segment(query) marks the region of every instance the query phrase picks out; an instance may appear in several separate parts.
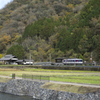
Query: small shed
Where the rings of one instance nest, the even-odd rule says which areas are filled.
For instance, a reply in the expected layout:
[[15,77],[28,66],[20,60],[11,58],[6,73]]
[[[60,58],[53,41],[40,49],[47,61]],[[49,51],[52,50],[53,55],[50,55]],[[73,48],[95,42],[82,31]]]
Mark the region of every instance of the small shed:
[[34,60],[22,59],[24,60],[19,60],[15,61],[19,64],[28,65],[33,65]]
[[65,59],[65,57],[61,57],[63,58],[56,58],[55,61],[57,63],[62,63],[63,59]]
[[18,60],[15,62],[22,65],[24,61],[25,60]]

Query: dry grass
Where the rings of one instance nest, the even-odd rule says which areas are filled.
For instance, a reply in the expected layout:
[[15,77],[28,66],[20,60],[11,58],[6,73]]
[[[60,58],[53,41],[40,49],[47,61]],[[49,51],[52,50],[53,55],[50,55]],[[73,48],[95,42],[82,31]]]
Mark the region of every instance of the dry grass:
[[94,72],[90,71],[92,72],[88,71],[90,72],[86,71],[77,71],[79,72],[75,71],[70,71],[72,72],[65,70],[65,72],[63,71],[58,70],[60,71],[58,71],[54,70],[56,71],[51,70],[53,71],[49,71],[44,69],[43,70],[39,69],[35,70],[31,69],[27,70],[23,69],[19,69],[9,68],[0,68],[0,75],[8,75],[8,76],[13,73],[15,73],[17,75],[25,74],[38,75],[52,76],[58,76],[58,75],[62,76],[67,75],[100,75],[100,72],[96,72],[92,71]]
[[91,71],[74,71],[70,70],[72,71],[62,70],[56,70],[58,71],[54,70],[42,69],[25,68],[21,69],[20,67],[20,69],[8,68],[0,68],[0,75],[4,76],[8,76],[12,77],[13,72],[16,76],[17,77],[22,77],[22,74],[30,75],[41,76],[50,76],[50,80],[57,81],[71,82],[76,83],[81,83],[92,84],[96,84],[100,85],[100,72],[94,71],[89,72]]
[[10,78],[4,78],[0,77],[0,82],[6,83],[7,82],[12,79]]
[[[86,71],[71,71],[63,70],[65,71],[59,70],[53,70],[37,69],[23,69],[7,68],[0,68],[0,75],[7,76],[11,76],[13,72],[14,73],[15,73],[17,77],[22,76],[22,74],[36,75],[47,76],[51,76],[51,78],[52,80],[55,78],[57,81],[63,81],[63,79],[62,78],[60,79],[57,78],[59,75],[61,77],[66,77],[66,74],[68,79],[69,76],[69,79],[75,83],[76,82],[74,81],[78,81],[76,83],[79,83],[78,80],[79,79],[71,79],[74,78],[79,78],[80,82],[82,78],[82,83],[84,78],[88,80],[85,81],[89,81],[87,82],[91,81],[89,79],[93,79],[93,80],[95,83],[95,85],[97,81],[94,80],[98,80],[99,83],[98,83],[100,86],[100,82],[99,79],[100,81],[99,75],[100,77],[100,72],[90,71],[92,72],[88,71],[90,72]],[[95,88],[80,86],[71,85],[63,84],[50,83],[46,83],[46,84],[42,86],[43,88],[50,89],[58,91],[63,91],[77,93],[87,93],[94,92],[100,90],[100,88]],[[5,78],[0,78],[0,82],[7,82],[11,79]],[[66,82],[70,82],[67,80],[66,80]],[[53,77],[54,76],[56,76],[57,76],[57,77]],[[87,75],[85,76],[83,75]],[[52,77],[54,78],[53,79],[52,78]]]
[[0,68],[0,71],[21,71],[19,69],[7,68]]
[[51,83],[47,83],[43,85],[42,88],[54,90],[59,91],[63,91],[68,92],[77,93],[81,94],[94,92],[100,90],[100,88],[89,87],[83,86],[72,85],[64,84]]

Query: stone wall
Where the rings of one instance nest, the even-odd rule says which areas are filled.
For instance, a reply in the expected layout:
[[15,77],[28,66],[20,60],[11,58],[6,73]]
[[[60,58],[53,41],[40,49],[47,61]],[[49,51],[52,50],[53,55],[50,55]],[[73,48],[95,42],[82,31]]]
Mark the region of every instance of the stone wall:
[[25,95],[32,96],[34,98],[42,100],[100,100],[100,91],[95,92],[91,93],[84,94],[80,94],[65,92],[63,92],[52,90],[40,88],[42,87],[40,86],[44,84],[44,82],[38,82],[30,80],[14,79],[6,83],[0,83],[0,91],[3,92],[12,94],[17,95]]

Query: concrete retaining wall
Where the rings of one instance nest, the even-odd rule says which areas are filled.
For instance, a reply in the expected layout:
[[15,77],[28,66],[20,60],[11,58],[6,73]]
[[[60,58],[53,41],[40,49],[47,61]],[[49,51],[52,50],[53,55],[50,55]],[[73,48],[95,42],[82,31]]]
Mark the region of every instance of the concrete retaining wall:
[[43,83],[45,82],[38,82],[30,80],[14,79],[6,83],[0,83],[0,91],[3,92],[12,94],[17,95],[25,95],[32,96],[34,98],[42,100],[100,100],[100,91],[94,92],[95,93],[80,94],[65,92],[60,92],[52,90],[45,89],[41,88],[41,85],[45,84]]

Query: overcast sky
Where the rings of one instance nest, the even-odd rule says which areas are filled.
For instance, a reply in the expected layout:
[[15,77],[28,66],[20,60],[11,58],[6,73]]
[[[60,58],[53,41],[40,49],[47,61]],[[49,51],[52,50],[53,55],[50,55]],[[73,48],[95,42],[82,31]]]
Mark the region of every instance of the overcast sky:
[[0,9],[1,9],[8,3],[14,0],[0,0]]

